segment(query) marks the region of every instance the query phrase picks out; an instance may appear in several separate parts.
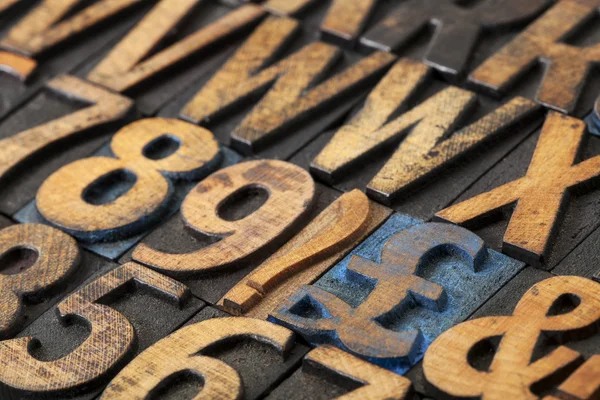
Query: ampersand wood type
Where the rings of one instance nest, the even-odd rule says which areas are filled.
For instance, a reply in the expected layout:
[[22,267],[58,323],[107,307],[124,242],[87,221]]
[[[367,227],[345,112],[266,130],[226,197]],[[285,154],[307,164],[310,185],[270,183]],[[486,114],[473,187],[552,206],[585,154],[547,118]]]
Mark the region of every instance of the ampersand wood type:
[[0,342],[0,359],[2,363],[0,370],[0,393],[7,398],[17,398],[24,396],[43,397],[74,397],[80,399],[90,399],[135,355],[179,326],[202,307],[202,303],[192,297],[184,285],[135,263],[130,263],[120,266],[108,265],[109,272],[103,271],[82,287],[70,295],[13,339]]
[[[479,318],[462,323],[442,334],[430,347],[424,358],[424,372],[427,379],[436,389],[451,396],[492,399],[508,398],[521,399],[535,399],[539,397],[532,392],[534,385],[552,385],[552,381],[546,379],[562,371],[576,368],[581,362],[581,354],[563,345],[537,359],[531,359],[540,335],[545,331],[550,331],[557,335],[565,335],[570,332],[582,334],[585,328],[593,327],[600,318],[600,285],[585,278],[570,276],[562,276],[547,279],[535,285],[522,297],[511,316],[492,316]],[[486,339],[500,336],[501,340],[488,370],[477,370],[469,362],[468,357],[474,346]],[[566,312],[552,313],[553,306],[564,296],[576,297],[575,307]],[[583,391],[597,391],[598,380],[591,380],[589,389],[578,388]]]
[[419,360],[428,346],[438,335],[458,321],[462,321],[522,268],[523,264],[492,251],[487,251],[482,240],[465,229],[454,229],[451,225],[420,222],[398,213],[313,285],[304,287],[285,301],[268,318],[300,333],[311,345],[330,344],[398,373],[404,373]]

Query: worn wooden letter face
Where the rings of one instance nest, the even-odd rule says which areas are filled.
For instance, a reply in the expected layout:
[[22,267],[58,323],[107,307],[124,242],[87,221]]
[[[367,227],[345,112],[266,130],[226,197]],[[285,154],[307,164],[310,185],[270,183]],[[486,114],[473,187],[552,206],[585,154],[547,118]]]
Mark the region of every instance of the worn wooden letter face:
[[557,228],[562,209],[566,203],[570,191],[588,184],[585,188],[593,187],[600,175],[600,155],[576,164],[575,163],[586,132],[584,122],[552,111],[545,122],[526,176],[445,209],[436,215],[439,219],[460,224],[471,225],[477,220],[488,215],[495,215],[500,210],[514,208],[503,242],[503,252],[531,264],[540,265],[544,263],[553,230]]
[[[347,393],[335,399],[348,399],[399,400],[410,399],[411,383],[408,379],[369,363],[332,346],[325,345],[312,350],[303,361],[302,368],[285,381],[268,396],[266,400],[285,399],[293,400],[311,398],[326,398],[335,389],[331,386],[341,387]],[[324,382],[324,387],[316,383],[317,379]]]
[[476,45],[482,30],[490,31],[504,29],[513,25],[522,25],[535,16],[552,2],[546,0],[522,1],[516,0],[494,1],[482,1],[469,8],[460,7],[455,0],[410,0],[404,2],[387,17],[364,35],[360,41],[363,48],[372,48],[389,51],[398,51],[408,44],[429,25],[434,25],[436,30],[424,62],[448,76],[455,77],[462,74]]
[[[191,299],[189,290],[181,284],[135,263],[127,263],[112,270],[76,291],[39,319],[16,338],[0,342],[0,396],[43,396],[91,398],[133,354],[169,333],[198,309],[196,300]],[[144,310],[143,313],[159,313],[146,321],[136,314],[132,321],[112,306],[111,302],[135,295],[136,287],[149,292],[161,300],[145,302],[154,305],[151,310]],[[129,314],[129,308],[118,301],[115,306]],[[77,325],[88,333],[79,332],[73,343],[71,334],[80,330]],[[46,341],[55,342],[54,346],[47,348]],[[162,303],[171,303],[170,308],[163,307]],[[56,324],[56,318],[60,319],[61,324]],[[44,339],[40,347],[39,337]],[[137,324],[134,330],[133,321]]]
[[495,252],[486,250],[482,240],[469,231],[442,224],[428,223],[424,224],[403,215],[396,214],[377,231],[340,263],[311,286],[306,286],[284,302],[269,318],[298,332],[313,345],[328,343],[396,372],[404,373],[422,357],[424,351],[433,340],[446,329],[465,318],[522,268],[523,264]]
[[[68,280],[78,266],[80,257],[78,246],[74,239],[59,230],[41,224],[23,224],[8,227],[0,231],[0,291],[0,339],[6,339],[22,329],[25,322],[25,308],[32,304],[44,301],[51,304],[48,297],[55,292]],[[26,315],[30,317],[35,317],[42,313],[43,308],[37,308],[35,315]]]
[[[443,333],[429,348],[424,358],[424,371],[426,379],[441,392],[450,396],[491,399],[538,399],[531,386],[536,385],[536,390],[542,390],[555,382],[550,378],[561,372],[575,369],[582,361],[579,353],[563,345],[538,360],[532,361],[532,354],[541,335],[548,332],[568,338],[588,332],[600,319],[600,285],[588,279],[571,276],[551,277],[535,285],[522,297],[512,316],[485,317],[465,322]],[[598,392],[598,357],[593,357],[560,386],[559,390],[570,395],[561,398],[593,399]],[[485,340],[494,337],[502,337],[488,371],[475,369],[469,362],[470,354],[476,346]],[[552,313],[554,305],[567,296],[576,298],[575,307],[565,313]]]
[[178,201],[189,187],[178,182],[191,182],[199,180],[220,166],[223,158],[218,145],[211,133],[205,129],[182,121],[156,118],[136,121],[117,132],[110,144],[110,157],[98,156],[80,160],[63,167],[48,178],[41,186],[36,197],[37,210],[45,220],[88,243],[109,242],[130,238],[141,233],[175,211]]
[[202,354],[212,347],[231,345],[234,341],[247,340],[258,341],[276,349],[284,360],[294,345],[294,334],[289,330],[265,321],[239,317],[212,319],[187,326],[158,342],[135,358],[109,385],[101,398],[105,400],[128,399],[144,399],[157,394],[160,390],[174,382],[180,376],[190,374],[200,377],[203,383],[203,388],[194,398],[238,400],[244,398],[243,383],[238,372],[223,361]]
[[526,30],[476,69],[469,77],[470,81],[496,92],[502,92],[514,84],[523,73],[537,62],[543,63],[546,67],[546,72],[537,95],[537,101],[548,107],[568,114],[573,111],[593,65],[600,62],[600,45],[577,47],[561,42],[566,37],[580,28],[594,17],[600,4],[599,0],[563,0],[558,2],[544,14],[530,25]]

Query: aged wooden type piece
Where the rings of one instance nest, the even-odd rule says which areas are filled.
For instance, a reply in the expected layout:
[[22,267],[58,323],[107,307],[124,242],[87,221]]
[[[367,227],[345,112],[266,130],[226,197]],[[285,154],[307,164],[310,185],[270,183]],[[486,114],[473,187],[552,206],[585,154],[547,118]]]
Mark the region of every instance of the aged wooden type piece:
[[233,9],[221,5],[215,0],[202,1],[198,0],[160,0],[135,28],[130,31],[118,44],[83,65],[76,73],[90,81],[135,98],[138,107],[146,115],[153,115],[168,101],[178,93],[189,87],[190,83],[222,64],[224,56],[228,55],[239,43],[239,38],[257,24],[267,13],[258,6],[248,5]]
[[377,231],[312,286],[305,286],[281,305],[269,318],[298,332],[312,345],[331,344],[367,360],[399,373],[403,373],[420,360],[430,343],[447,328],[466,318],[525,265],[486,248],[482,240],[467,230],[446,224],[422,223],[407,216],[396,214]]
[[[411,382],[405,378],[376,366],[331,346],[325,345],[312,350],[303,360],[302,369],[297,371],[265,398],[269,400],[282,399],[292,400],[310,398],[334,398],[342,400],[361,399],[400,400],[407,399],[411,390]],[[318,385],[317,381],[323,381],[323,385]],[[342,392],[338,398],[336,391]]]
[[323,211],[292,239],[228,292],[220,301],[219,305],[232,314],[266,319],[268,315],[278,304],[305,284],[311,284],[336,263],[359,242],[380,224],[389,215],[390,211],[369,201],[362,192],[355,190],[341,196]]
[[[39,397],[47,396],[91,399],[126,362],[133,356],[181,325],[202,306],[201,302],[191,296],[189,290],[182,284],[135,263],[128,263],[121,266],[105,265],[104,270],[88,283],[70,295],[19,334],[17,338],[0,342],[0,392],[4,398]],[[106,268],[113,268],[106,273]]]
[[360,44],[363,49],[376,49],[397,52],[408,46],[429,24],[436,28],[423,61],[446,76],[455,79],[463,74],[483,30],[487,32],[501,31],[514,26],[522,26],[532,19],[552,2],[546,0],[524,1],[515,0],[497,1],[483,1],[467,8],[453,0],[409,0],[402,3],[361,37]]
[[597,180],[600,170],[600,155],[576,164],[577,157],[580,153],[586,131],[584,122],[555,112],[550,112],[542,129],[533,155],[525,176],[449,207],[436,214],[437,219],[465,225],[471,225],[487,216],[496,217],[501,210],[513,210],[503,241],[502,249],[504,253],[532,264],[543,265],[548,254],[552,235],[556,230],[570,193],[576,189],[590,189]]
[[594,355],[582,365],[558,388],[554,394],[544,397],[544,400],[559,400],[562,398],[571,398],[585,400],[597,399],[600,394],[600,356]]
[[590,21],[595,15],[600,4],[597,0],[561,0],[535,21],[521,34],[477,68],[468,78],[471,82],[495,92],[505,91],[521,77],[525,71],[538,62],[543,63],[546,67],[546,72],[535,100],[548,107],[566,113],[573,112],[593,66],[600,61],[598,54],[598,45],[579,47],[565,43],[564,39]]
[[0,116],[4,115],[23,101],[49,79],[61,73],[67,73],[73,70],[83,61],[89,58],[130,29],[151,1],[143,0],[102,0],[89,4],[79,0],[41,0],[36,2],[21,0],[8,9],[12,12],[9,18],[5,18],[0,29],[0,85],[3,89],[0,93]]
[[[261,393],[256,393],[255,381],[244,376],[246,371],[241,371],[226,357],[218,354],[224,350],[230,352],[232,348],[245,345],[251,346],[258,342],[269,352],[275,351],[277,356],[271,362],[289,365],[289,360],[297,361],[307,351],[303,347],[299,355],[294,340],[294,334],[289,330],[271,323],[254,319],[238,317],[234,318],[212,318],[186,326],[150,347],[136,358],[116,376],[102,395],[101,399],[142,399],[152,396],[164,395],[179,381],[179,387],[182,387],[181,381],[195,383],[200,379],[203,384],[201,389],[196,385],[194,392],[188,394],[189,398],[194,395],[206,398],[231,399],[254,399],[259,397]],[[272,364],[266,367],[263,379],[269,381],[277,370]],[[254,360],[254,367],[262,362],[257,356]],[[262,382],[262,390],[269,389]],[[267,382],[272,385],[277,382]]]
[[[180,214],[148,236],[132,253],[133,259],[183,281],[203,300],[221,305],[234,314],[265,318],[277,303],[303,284],[310,284],[387,218],[390,211],[369,201],[358,191],[343,195],[316,184],[307,172],[294,165],[279,161],[261,160],[242,163],[219,171],[203,181],[189,193],[182,205]],[[288,241],[279,251],[274,251]]]
[[423,91],[424,83],[433,86],[430,68],[423,64],[407,59],[397,62],[371,93],[360,111],[345,125],[338,130],[311,163],[311,172],[320,179],[333,184],[353,176],[352,172],[363,166],[365,158],[380,159],[382,148],[402,140],[391,156],[366,186],[369,196],[389,205],[400,199],[400,195],[429,179],[433,175],[453,163],[485,145],[503,146],[495,141],[512,142],[512,135],[520,137],[529,132],[527,121],[541,114],[533,102],[521,97],[516,97],[461,129],[456,128],[476,109],[477,97],[474,93],[455,87],[447,87],[395,118],[399,109],[406,110],[415,95]]
[[[244,153],[280,159],[285,159],[301,148],[319,133],[341,118],[361,97],[367,87],[383,74],[393,61],[394,56],[381,51],[364,58],[331,45],[316,41],[308,28],[290,18],[268,17],[252,34],[249,38],[213,76],[201,79],[164,109],[159,115],[178,116],[210,128],[222,143],[227,144]],[[250,110],[248,104],[255,104]],[[284,59],[280,54],[285,50]]]
[[[600,317],[600,285],[585,278],[570,276],[560,276],[547,279],[535,284],[523,296],[510,316],[489,316],[473,319],[458,325],[445,332],[430,346],[423,363],[425,377],[435,389],[443,394],[454,397],[497,399],[505,398],[526,399],[536,399],[540,394],[556,386],[572,372],[572,374],[557,390],[571,394],[574,398],[591,399],[598,390],[598,378],[583,380],[585,375],[597,368],[597,356],[592,358],[577,370],[584,359],[579,352],[562,344],[583,337],[592,335]],[[475,347],[492,338],[501,338],[488,369],[476,369],[471,359],[476,352]],[[545,332],[551,333],[555,340],[554,348],[545,351],[543,355],[534,357],[534,352]],[[566,300],[571,301],[570,307],[562,308]]]
[[39,186],[52,172],[71,161],[90,154],[106,140],[105,135],[124,122],[131,116],[133,102],[127,98],[72,76],[62,75],[50,81],[44,90],[20,110],[14,113],[0,124],[0,178],[4,187],[0,196],[0,211],[11,216],[34,197]]

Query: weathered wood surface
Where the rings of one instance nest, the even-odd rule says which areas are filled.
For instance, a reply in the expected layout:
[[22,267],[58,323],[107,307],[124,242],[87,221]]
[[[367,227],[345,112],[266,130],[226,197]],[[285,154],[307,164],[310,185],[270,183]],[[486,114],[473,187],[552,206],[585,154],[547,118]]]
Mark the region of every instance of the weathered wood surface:
[[[588,330],[600,320],[600,285],[590,280],[579,277],[553,277],[536,284],[522,297],[511,316],[491,316],[474,319],[458,325],[444,333],[431,345],[424,359],[424,372],[427,379],[436,389],[450,396],[497,399],[507,398],[538,399],[532,391],[534,382],[538,384],[537,390],[542,390],[541,384],[552,386],[557,383],[548,378],[558,373],[576,369],[581,362],[581,354],[565,346],[556,347],[549,353],[532,361],[538,339],[544,331],[552,331],[556,336],[570,334],[570,340],[576,340],[579,336],[594,334]],[[469,361],[469,355],[474,353],[474,347],[484,340],[498,336],[503,337],[488,370],[476,370]],[[565,310],[555,307],[561,305],[560,300],[576,297],[578,302]],[[587,390],[597,390],[597,382],[592,380]]]

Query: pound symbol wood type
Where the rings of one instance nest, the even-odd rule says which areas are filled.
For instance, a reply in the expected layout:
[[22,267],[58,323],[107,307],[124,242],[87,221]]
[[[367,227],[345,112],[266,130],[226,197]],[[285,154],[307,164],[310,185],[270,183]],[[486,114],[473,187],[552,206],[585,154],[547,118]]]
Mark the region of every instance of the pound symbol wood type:
[[[581,361],[581,354],[562,345],[543,357],[532,362],[532,356],[542,332],[551,332],[555,334],[577,333],[596,324],[600,318],[600,285],[582,277],[565,276],[550,278],[530,288],[517,305],[512,316],[501,316],[485,317],[463,323],[442,334],[430,347],[424,359],[424,371],[426,379],[436,388],[453,397],[481,398],[486,400],[503,399],[534,399],[539,398],[532,391],[532,385],[542,382],[562,370],[576,367]],[[477,344],[483,342],[487,339],[501,336],[501,341],[488,370],[483,371],[474,368],[469,361],[469,356]],[[556,315],[552,313],[555,303],[565,296],[576,297],[578,305],[570,311]]]

